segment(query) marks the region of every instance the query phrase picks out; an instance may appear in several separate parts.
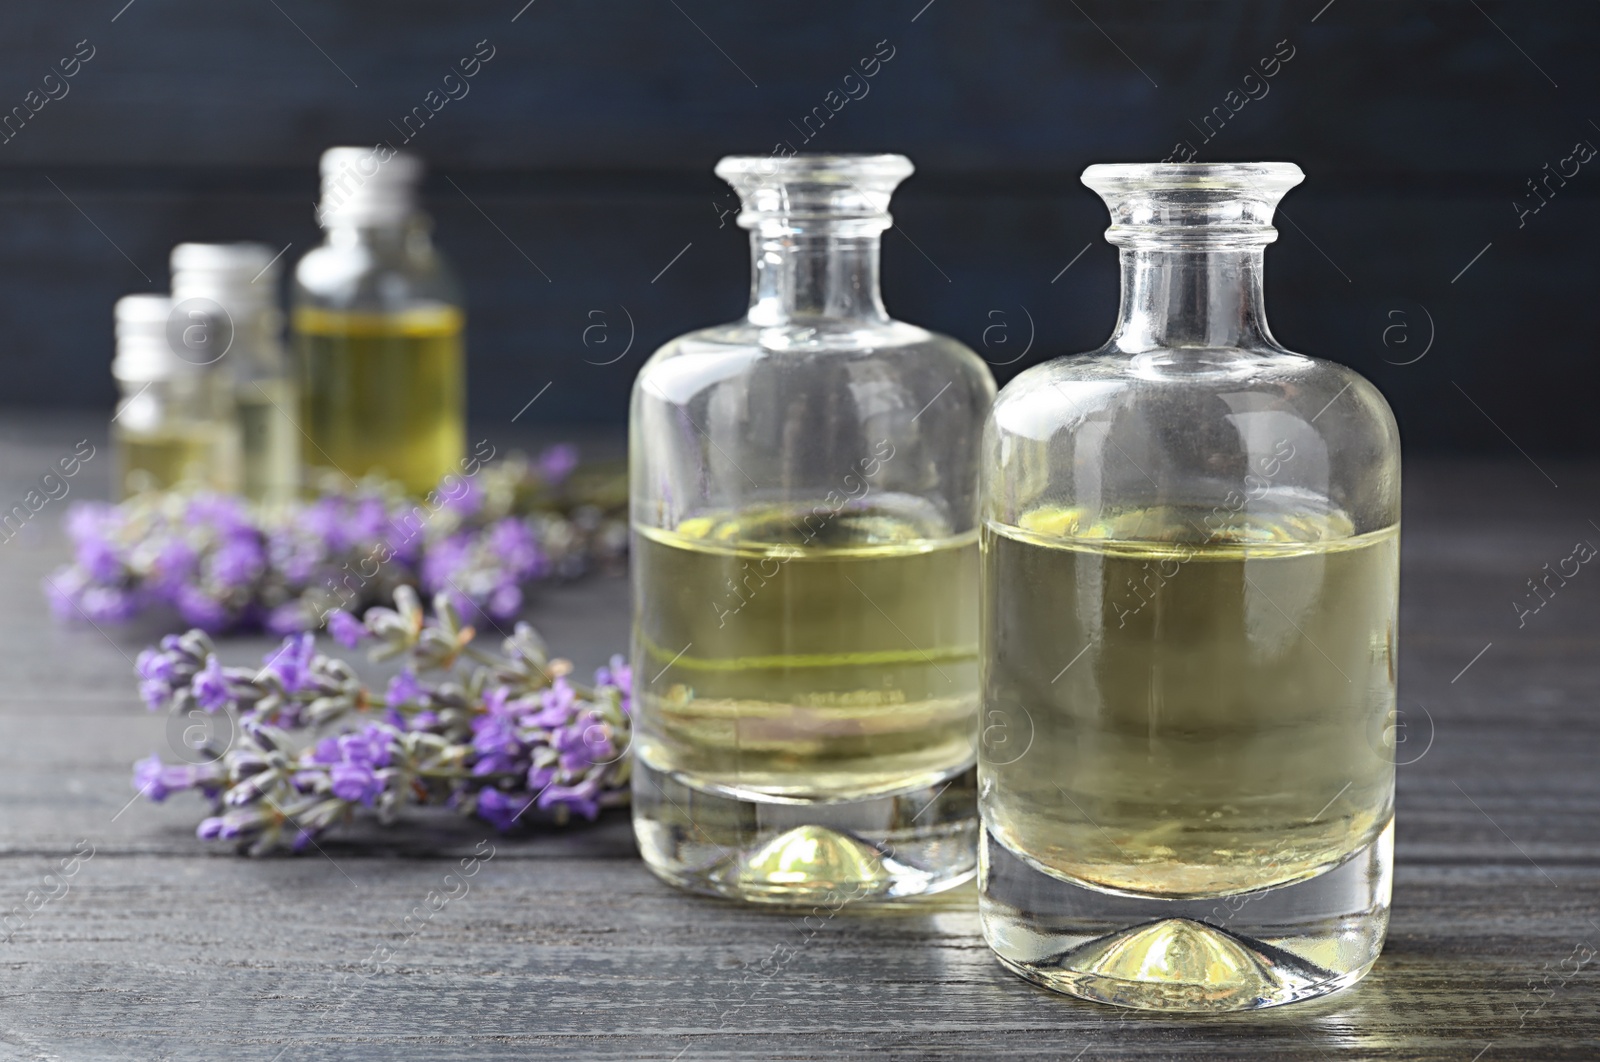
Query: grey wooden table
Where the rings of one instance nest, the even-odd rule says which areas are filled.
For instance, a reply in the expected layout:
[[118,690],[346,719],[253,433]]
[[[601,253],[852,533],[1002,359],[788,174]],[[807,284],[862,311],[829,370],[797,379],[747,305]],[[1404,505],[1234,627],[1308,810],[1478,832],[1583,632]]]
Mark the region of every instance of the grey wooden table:
[[[1532,466],[1514,454],[1504,463],[1414,463],[1407,468],[1401,688],[1404,720],[1393,924],[1383,959],[1360,987],[1329,999],[1254,1015],[1202,1020],[1120,1012],[1048,994],[1001,971],[984,948],[969,889],[905,911],[844,911],[822,923],[683,895],[652,879],[636,857],[625,814],[585,828],[501,837],[446,817],[401,830],[356,829],[301,857],[248,860],[192,836],[202,809],[193,798],[131,803],[130,763],[166,746],[165,722],[139,706],[129,660],[153,632],[61,628],[48,617],[38,583],[65,555],[54,501],[0,551],[0,913],[21,910],[0,935],[0,1059],[441,1059],[1187,1058],[1592,1059],[1600,1057],[1600,957],[1583,962],[1600,944],[1600,721],[1600,573],[1584,569],[1521,626],[1511,603],[1583,538],[1600,543],[1600,467]],[[596,580],[547,592],[530,612],[559,650],[589,668],[624,643],[627,589],[621,580]],[[67,419],[0,418],[0,509],[9,509],[56,457],[95,429]],[[483,838],[495,852],[472,886],[408,941],[400,920]],[[396,951],[392,973],[343,983],[378,946]],[[102,450],[73,485],[74,497],[102,492],[109,455]],[[90,848],[64,893],[44,879],[63,857]],[[228,655],[243,662],[266,649],[262,639],[230,644]]]

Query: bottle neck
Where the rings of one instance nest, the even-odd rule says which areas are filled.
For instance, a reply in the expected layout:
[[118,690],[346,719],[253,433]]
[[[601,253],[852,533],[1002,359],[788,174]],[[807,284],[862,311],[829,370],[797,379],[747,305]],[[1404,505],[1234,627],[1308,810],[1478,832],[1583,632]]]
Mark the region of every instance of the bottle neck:
[[1111,345],[1130,354],[1151,350],[1189,347],[1258,349],[1277,347],[1265,320],[1262,295],[1263,247],[1250,248],[1163,250],[1124,247],[1121,252],[1122,289],[1119,321]]
[[419,213],[382,222],[364,220],[359,223],[337,222],[325,224],[325,237],[329,245],[343,247],[362,247],[382,253],[399,253],[431,245],[430,228],[426,218]]
[[842,235],[821,231],[809,233],[763,233],[758,227],[751,232],[752,282],[748,321],[761,327],[822,318],[878,322],[889,321],[879,290],[880,235]]

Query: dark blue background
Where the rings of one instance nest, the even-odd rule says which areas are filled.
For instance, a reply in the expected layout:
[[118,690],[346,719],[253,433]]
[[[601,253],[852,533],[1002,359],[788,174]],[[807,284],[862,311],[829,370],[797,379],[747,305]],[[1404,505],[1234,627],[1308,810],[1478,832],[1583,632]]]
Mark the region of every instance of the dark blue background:
[[[895,315],[956,335],[989,357],[1001,379],[1041,359],[1098,345],[1113,324],[1116,278],[1103,207],[1077,180],[1089,162],[1159,160],[1187,139],[1203,161],[1293,159],[1309,177],[1287,200],[1280,242],[1268,251],[1270,320],[1284,344],[1358,367],[1390,396],[1411,450],[1556,455],[1600,450],[1593,412],[1597,158],[1519,229],[1513,201],[1584,138],[1600,146],[1600,9],[1575,2],[1303,0],[1288,3],[977,0],[744,0],[456,0],[99,0],[7,6],[0,13],[0,109],[15,106],[83,38],[97,49],[64,98],[48,104],[0,150],[0,405],[112,407],[110,303],[122,293],[165,289],[167,249],[176,241],[250,238],[290,248],[286,265],[315,243],[316,157],[326,145],[396,139],[394,127],[482,39],[497,50],[465,98],[444,107],[411,143],[432,164],[428,203],[469,291],[472,415],[507,421],[549,382],[550,388],[523,418],[552,425],[622,421],[631,376],[655,345],[680,332],[740,314],[747,286],[746,235],[718,213],[734,203],[710,168],[723,153],[770,151],[881,40],[895,48],[864,99],[848,104],[805,149],[906,152],[920,167],[893,204],[902,231],[885,237],[885,296]],[[1283,40],[1295,50],[1262,99],[1245,105],[1207,145],[1193,128]]]

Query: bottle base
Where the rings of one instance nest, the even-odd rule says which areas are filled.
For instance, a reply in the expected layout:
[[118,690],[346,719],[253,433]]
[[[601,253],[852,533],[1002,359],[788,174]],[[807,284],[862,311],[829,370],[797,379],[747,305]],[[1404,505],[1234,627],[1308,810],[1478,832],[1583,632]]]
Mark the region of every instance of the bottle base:
[[969,767],[908,790],[853,800],[807,801],[762,799],[758,794],[739,795],[693,786],[672,773],[655,769],[641,757],[634,762],[633,821],[640,852],[652,871],[667,882],[689,891],[754,903],[793,906],[899,900],[942,892],[970,880],[977,873],[976,771]]
[[1011,852],[985,829],[980,852],[980,912],[986,938],[1003,966],[1045,988],[1097,1002],[1132,1008],[1184,1012],[1220,1012],[1261,1009],[1325,995],[1356,983],[1374,964],[1386,934],[1391,884],[1393,821],[1372,842],[1317,877],[1254,892],[1211,898],[1166,899],[1109,893],[1047,875]]

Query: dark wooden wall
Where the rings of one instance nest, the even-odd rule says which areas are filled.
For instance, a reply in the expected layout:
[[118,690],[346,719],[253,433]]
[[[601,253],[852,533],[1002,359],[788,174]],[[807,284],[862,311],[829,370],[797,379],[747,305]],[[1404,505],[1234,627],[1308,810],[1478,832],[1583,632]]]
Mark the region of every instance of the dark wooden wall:
[[[1163,159],[1187,139],[1201,160],[1292,159],[1308,171],[1269,254],[1270,317],[1286,345],[1357,366],[1391,397],[1411,448],[1517,456],[1600,451],[1591,408],[1600,157],[1584,165],[1520,225],[1515,203],[1585,140],[1600,146],[1600,8],[1574,2],[1323,0],[1244,2],[885,0],[454,0],[78,0],[0,7],[0,112],[19,105],[81,40],[95,55],[0,150],[0,405],[110,407],[110,305],[120,293],[164,289],[166,250],[179,239],[263,239],[296,257],[314,243],[315,158],[328,144],[399,140],[396,124],[482,40],[495,50],[463,99],[447,104],[411,142],[434,166],[427,191],[439,237],[469,286],[473,416],[507,420],[549,381],[535,414],[547,422],[621,422],[632,374],[653,347],[676,333],[739,314],[747,284],[744,235],[719,213],[734,203],[709,170],[719,155],[801,142],[794,126],[884,40],[894,55],[805,149],[904,151],[920,168],[894,203],[903,234],[886,238],[885,293],[896,315],[954,334],[988,355],[1001,379],[1043,358],[1096,345],[1111,327],[1116,283],[1102,205],[1076,179],[1090,161]],[[1290,52],[1261,98],[1245,104],[1207,144],[1194,127],[1268,58]]]

